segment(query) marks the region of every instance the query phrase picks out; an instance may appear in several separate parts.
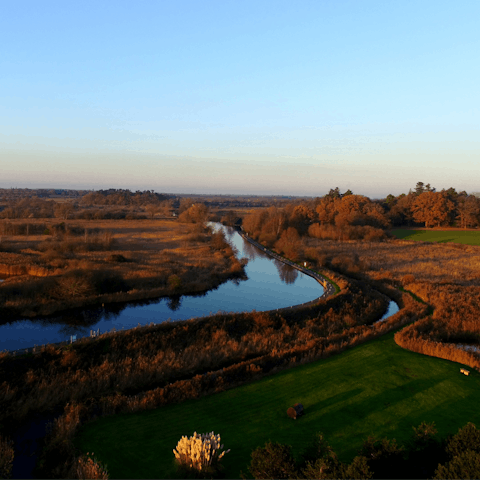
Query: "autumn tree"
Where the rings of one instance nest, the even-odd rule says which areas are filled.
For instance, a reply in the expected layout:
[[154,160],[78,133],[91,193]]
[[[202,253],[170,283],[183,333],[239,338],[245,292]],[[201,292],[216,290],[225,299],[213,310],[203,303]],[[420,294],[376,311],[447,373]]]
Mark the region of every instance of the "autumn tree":
[[389,223],[383,208],[380,204],[372,202],[368,197],[353,194],[344,197],[340,200],[335,201],[336,216],[335,217],[335,225],[339,226],[352,225],[368,225],[376,227],[387,227]]
[[309,226],[315,221],[317,216],[315,211],[311,208],[306,205],[302,204],[294,207],[290,217],[288,221],[289,225],[295,228],[299,234],[303,236],[307,233]]
[[257,239],[268,216],[266,209],[257,210],[250,214],[244,218],[242,223],[244,231],[254,238]]
[[145,209],[149,214],[152,219],[155,217],[156,213],[160,212],[159,211],[159,207],[157,205],[153,204],[148,204],[145,208]]
[[283,230],[286,228],[288,224],[286,214],[275,206],[267,208],[267,220],[262,228],[262,234],[274,234],[278,238]]
[[297,260],[299,256],[301,249],[301,240],[299,235],[297,231],[294,227],[288,227],[282,234],[277,243],[276,241],[275,247],[277,250],[283,252],[285,256],[293,260]]
[[255,239],[265,244],[271,248],[279,238],[281,234],[288,226],[288,220],[285,212],[274,206],[264,209],[256,211],[246,217],[243,221],[243,227],[245,231]]
[[66,203],[58,203],[55,207],[55,214],[56,216],[65,220],[69,218],[67,217],[74,211],[74,207],[72,203],[68,202],[64,202]]
[[408,195],[402,194],[398,197],[395,202],[391,207],[387,215],[391,222],[395,225],[411,225],[414,221],[412,207],[417,195],[410,193]]
[[446,223],[449,217],[449,213],[453,210],[454,205],[445,192],[440,192],[440,193],[429,191],[431,192],[425,192],[416,197],[412,206],[412,211],[414,220],[420,223],[425,223],[426,227],[440,226]]
[[182,212],[179,217],[179,221],[187,223],[193,223],[202,224],[207,221],[209,212],[208,208],[205,204],[201,203],[196,203],[191,205],[188,209]]
[[321,199],[316,208],[317,215],[319,220],[322,225],[329,224],[334,225],[336,211],[335,210],[335,198],[332,196],[326,196]]
[[480,200],[476,197],[472,195],[467,196],[461,196],[458,201],[457,206],[457,211],[458,213],[456,218],[458,219],[462,228],[470,228],[479,226],[480,210]]

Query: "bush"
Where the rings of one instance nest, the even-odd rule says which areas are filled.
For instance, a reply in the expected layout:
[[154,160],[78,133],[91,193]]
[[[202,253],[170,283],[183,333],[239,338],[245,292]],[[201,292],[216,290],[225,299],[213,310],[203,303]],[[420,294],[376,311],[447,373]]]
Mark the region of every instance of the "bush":
[[402,285],[405,286],[415,282],[415,276],[411,274],[407,274],[402,277]]
[[457,479],[461,478],[466,479],[475,479],[480,478],[480,454],[471,450],[467,450],[455,457],[444,465],[438,465],[438,468],[435,472],[435,479]]
[[77,269],[69,271],[62,275],[56,278],[56,282],[57,286],[54,291],[55,298],[63,298],[82,297],[101,294],[115,293],[121,291],[126,291],[127,287],[122,277],[114,272],[106,270],[90,270]]
[[452,458],[460,455],[466,451],[471,450],[480,454],[480,432],[473,423],[469,422],[464,427],[459,429],[458,433],[453,436],[448,443],[446,450],[447,454]]
[[181,279],[178,275],[174,274],[172,275],[170,275],[168,279],[168,284],[171,289],[175,291],[177,291],[181,288],[182,284],[182,280]]
[[259,447],[252,452],[251,457],[251,462],[249,468],[250,472],[255,479],[267,479],[274,478],[278,479],[297,478],[296,466],[291,451],[291,446],[278,443],[267,442],[264,447]]
[[13,462],[14,457],[13,442],[5,439],[0,435],[0,478],[10,478]]
[[83,455],[77,459],[70,473],[69,478],[87,479],[95,479],[108,480],[109,478],[108,472],[105,466],[95,458],[92,458],[88,452],[87,455]]
[[220,461],[223,456],[231,450],[221,451],[224,447],[220,442],[220,435],[215,435],[213,431],[206,434],[198,434],[194,431],[194,435],[188,438],[183,436],[173,451],[178,466],[181,472],[184,473],[189,471],[197,475],[209,477],[214,476],[220,473]]

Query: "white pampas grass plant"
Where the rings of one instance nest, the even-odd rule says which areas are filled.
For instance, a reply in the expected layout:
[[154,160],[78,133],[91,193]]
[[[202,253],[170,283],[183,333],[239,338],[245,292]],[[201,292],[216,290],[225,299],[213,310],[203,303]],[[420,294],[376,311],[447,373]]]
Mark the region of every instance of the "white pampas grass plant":
[[220,434],[216,435],[213,431],[205,434],[199,434],[196,432],[190,437],[182,436],[176,447],[173,451],[178,464],[201,471],[211,466],[215,466],[224,455],[230,451],[230,449],[222,451],[224,446],[221,442]]

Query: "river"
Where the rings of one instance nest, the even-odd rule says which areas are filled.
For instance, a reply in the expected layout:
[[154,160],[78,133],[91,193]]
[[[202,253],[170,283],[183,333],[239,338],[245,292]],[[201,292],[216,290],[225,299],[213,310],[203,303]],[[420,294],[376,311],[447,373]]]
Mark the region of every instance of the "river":
[[[153,322],[158,323],[169,319],[176,320],[208,315],[220,310],[234,312],[253,310],[269,310],[308,302],[321,296],[324,291],[323,287],[311,277],[269,256],[245,240],[233,229],[215,223],[215,228],[222,228],[230,244],[236,248],[239,257],[245,257],[249,260],[245,269],[248,279],[243,281],[229,281],[201,296],[183,296],[175,299],[165,298],[139,305],[118,305],[101,308],[70,312],[53,319],[22,320],[0,327],[0,349],[11,349],[25,348],[37,344],[57,342],[65,340],[71,335],[84,336],[89,335],[89,329],[99,329],[103,332],[112,329],[126,329]],[[47,423],[52,421],[58,413],[38,414],[17,428],[13,436],[15,443],[15,456],[13,468],[13,478],[32,478],[34,468],[37,458],[38,442],[45,436]],[[394,302],[390,302],[389,308],[380,321],[384,320],[398,311],[398,307]]]
[[238,258],[243,257],[249,259],[244,271],[249,279],[228,281],[202,295],[189,295],[172,298],[167,297],[141,302],[106,305],[102,307],[89,308],[69,311],[55,317],[17,320],[0,326],[0,350],[17,350],[50,343],[55,343],[90,336],[90,331],[105,331],[128,329],[141,325],[206,316],[219,311],[238,312],[255,310],[260,311],[292,306],[314,300],[323,294],[323,287],[313,278],[269,256],[245,240],[233,229],[217,223],[212,227],[224,230],[227,241],[238,251]]

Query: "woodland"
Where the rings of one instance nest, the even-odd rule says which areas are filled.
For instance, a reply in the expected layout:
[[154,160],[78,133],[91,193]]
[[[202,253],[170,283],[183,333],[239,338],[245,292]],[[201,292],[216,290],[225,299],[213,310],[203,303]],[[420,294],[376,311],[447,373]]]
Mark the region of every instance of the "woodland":
[[[89,463],[74,448],[73,439],[80,426],[99,417],[156,408],[230,388],[294,366],[327,357],[396,329],[395,342],[410,350],[480,368],[478,312],[480,247],[397,240],[389,232],[392,227],[406,225],[419,228],[477,228],[480,222],[480,200],[475,196],[449,189],[440,192],[420,182],[408,194],[377,200],[332,188],[328,195],[314,199],[298,199],[263,208],[211,211],[207,205],[182,199],[178,204],[150,192],[141,195],[145,201],[132,206],[130,198],[113,193],[111,204],[107,194],[87,194],[75,202],[25,198],[8,201],[2,210],[0,260],[8,279],[0,285],[2,319],[28,314],[36,316],[74,305],[144,298],[207,289],[235,275],[242,275],[243,267],[221,235],[215,235],[203,226],[206,220],[214,219],[241,226],[251,237],[277,253],[321,273],[338,287],[338,293],[307,307],[271,312],[248,312],[240,314],[220,314],[200,319],[163,324],[103,335],[94,340],[64,347],[46,346],[36,353],[14,357],[7,352],[0,354],[0,446],[8,457],[8,436],[16,424],[36,412],[61,411],[44,443],[36,474],[41,477],[72,478],[79,475],[76,466]],[[375,323],[386,310],[390,299],[397,302],[401,310],[384,322]]]

